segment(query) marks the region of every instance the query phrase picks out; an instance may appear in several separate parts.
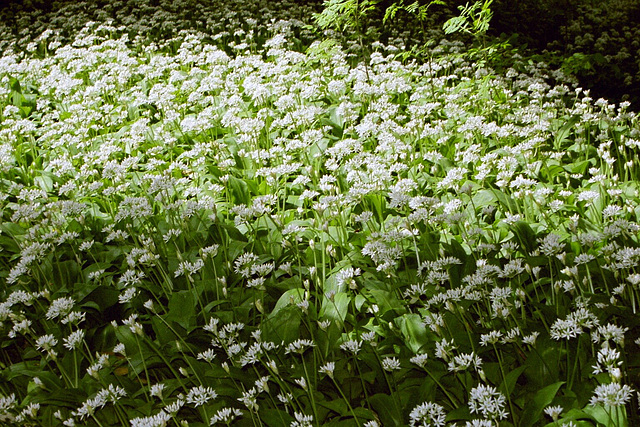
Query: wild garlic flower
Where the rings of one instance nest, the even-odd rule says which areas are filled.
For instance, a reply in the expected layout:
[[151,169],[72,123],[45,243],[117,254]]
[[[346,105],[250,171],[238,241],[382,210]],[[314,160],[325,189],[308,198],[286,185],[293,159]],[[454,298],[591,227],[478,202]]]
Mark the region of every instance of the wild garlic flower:
[[153,384],[150,389],[150,392],[151,396],[155,396],[161,400],[163,400],[163,391],[165,388],[165,384],[161,383],[156,383],[158,384]]
[[127,396],[126,392],[122,387],[111,384],[107,388],[101,390],[92,398],[87,399],[80,408],[73,413],[73,415],[82,419],[93,415],[97,409],[104,407],[108,403],[117,403],[122,398]]
[[318,371],[327,375],[333,379],[333,375],[335,367],[335,362],[327,362],[326,364],[320,367]]
[[137,288],[133,287],[130,287],[123,290],[118,297],[120,305],[121,304],[130,303],[137,294],[138,292]]
[[615,383],[603,384],[599,385],[594,391],[594,393],[590,401],[590,405],[595,406],[595,405],[612,406],[623,406],[630,400],[634,391],[631,387],[614,382]]
[[559,416],[562,414],[563,410],[562,406],[557,405],[559,406],[547,406],[544,410],[545,414],[546,414],[550,417],[551,417],[554,422],[558,420]]
[[53,301],[52,302],[45,316],[49,321],[58,317],[63,317],[69,314],[73,308],[75,303],[73,298],[62,297],[64,298],[59,298]]
[[301,377],[299,378],[295,378],[294,381],[297,384],[304,390],[307,391],[308,389],[308,384],[305,377]]
[[242,402],[250,411],[257,412],[260,406],[257,403],[257,397],[256,399],[257,392],[255,388],[251,388],[248,392],[243,392],[243,396],[240,398],[238,398],[238,401]]
[[313,427],[313,416],[311,415],[305,415],[302,413],[295,412],[294,414],[295,420],[290,423],[290,427]]
[[145,417],[140,417],[134,418],[130,420],[131,427],[162,427],[166,426],[171,419],[171,415],[163,410],[159,410],[161,411],[156,414],[151,416]]
[[351,353],[355,355],[361,350],[362,342],[363,341],[349,340],[341,344],[340,347],[343,351]]
[[531,335],[523,336],[522,341],[524,344],[531,345],[531,346],[535,345],[536,340],[539,335],[539,332],[535,331],[530,334]]
[[174,402],[165,406],[164,409],[166,412],[172,416],[175,416],[182,407],[184,406],[185,402],[183,398],[185,396],[179,395],[183,397],[180,397]]
[[219,423],[229,425],[237,418],[243,415],[242,411],[236,408],[222,408],[216,412],[210,420],[210,425],[215,425],[213,424]]
[[426,364],[428,359],[428,355],[425,353],[421,353],[423,354],[418,354],[410,359],[410,362],[415,364],[423,368],[424,368]]
[[409,425],[412,427],[431,427],[429,426],[440,427],[445,426],[445,422],[446,414],[443,407],[433,402],[424,402],[413,409],[409,415]]
[[583,333],[583,327],[591,328],[598,325],[599,322],[597,317],[585,308],[580,308],[569,314],[566,319],[557,319],[552,326],[550,332],[551,337],[556,340],[574,338]]
[[269,393],[269,386],[268,382],[270,378],[269,376],[263,376],[255,381],[254,383],[256,387],[258,393],[260,393],[264,392]]
[[393,372],[392,371],[401,369],[401,365],[399,360],[394,357],[386,357],[382,359],[382,365],[383,369],[389,372]]
[[123,356],[126,356],[126,352],[125,354],[126,349],[124,344],[122,343],[118,343],[113,349],[113,353],[120,354]]
[[213,360],[216,356],[215,351],[212,349],[207,349],[206,351],[198,353],[197,355],[197,359],[200,360],[204,360],[207,362],[212,362]]
[[618,345],[624,347],[624,334],[629,330],[628,326],[623,328],[611,323],[606,324],[608,325],[600,326],[591,334],[592,342],[597,343],[603,342],[604,343],[608,343],[608,341],[611,341]]
[[465,427],[495,427],[495,425],[494,421],[485,419],[475,419],[471,421],[467,421],[465,424]]
[[174,274],[174,277],[179,277],[185,275],[189,278],[200,270],[204,266],[204,262],[202,259],[198,259],[192,263],[188,261],[184,261],[180,262]]
[[491,331],[487,334],[482,334],[480,338],[480,345],[482,346],[486,346],[489,344],[494,345],[499,342],[503,336],[503,335],[502,331],[498,330],[494,330],[492,331]]
[[477,355],[473,352],[469,353],[464,353],[456,356],[448,363],[448,367],[449,371],[454,372],[459,372],[464,371],[468,369],[473,366],[474,369],[479,372],[481,371],[482,359]]
[[38,350],[43,350],[49,352],[51,352],[58,342],[54,335],[50,334],[45,335],[41,336],[36,340],[36,346]]
[[123,324],[128,326],[132,333],[142,336],[144,335],[144,330],[142,324],[138,323],[137,320],[138,315],[134,313],[134,314],[129,315],[131,316],[127,319],[123,320]]
[[186,402],[189,403],[194,404],[194,408],[200,406],[206,403],[210,400],[217,398],[217,394],[211,387],[197,386],[190,389],[186,397]]
[[457,348],[452,341],[448,341],[447,339],[443,339],[436,344],[435,356],[446,361],[453,356],[453,350]]
[[287,345],[285,349],[285,354],[293,353],[297,353],[301,355],[309,348],[315,346],[315,344],[312,340],[304,339],[298,339]]
[[593,367],[593,374],[597,375],[601,373],[606,372],[610,374],[614,382],[619,382],[621,375],[619,366],[623,364],[620,360],[620,352],[614,349],[605,346],[598,351],[597,358],[597,363]]
[[70,350],[78,349],[82,344],[84,339],[84,335],[85,335],[84,331],[79,329],[73,332],[63,339],[64,343],[64,347]]
[[471,413],[481,413],[483,417],[493,420],[502,419],[506,418],[508,414],[504,408],[506,401],[505,396],[493,387],[481,384],[471,390],[469,403],[468,403]]

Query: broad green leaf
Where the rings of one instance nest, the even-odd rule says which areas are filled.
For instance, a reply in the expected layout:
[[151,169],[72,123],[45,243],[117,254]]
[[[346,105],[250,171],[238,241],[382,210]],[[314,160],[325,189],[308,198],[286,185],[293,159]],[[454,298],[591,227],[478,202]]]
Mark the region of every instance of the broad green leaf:
[[264,424],[268,427],[289,427],[294,420],[294,419],[291,415],[284,411],[279,409],[268,408],[262,409],[261,407],[259,414],[260,418]]
[[279,343],[283,342],[288,343],[300,338],[300,332],[301,316],[300,309],[294,305],[286,305],[278,310],[276,314],[272,313],[261,323],[261,329],[265,341],[269,341]]
[[34,178],[34,183],[38,186],[43,190],[49,193],[53,190],[53,180],[50,172],[39,171],[40,175]]
[[168,309],[168,313],[164,318],[168,322],[174,321],[189,332],[195,328],[196,324],[196,309],[197,298],[191,290],[185,290],[172,293],[169,300]]
[[529,254],[536,249],[537,244],[536,241],[536,235],[535,233],[529,224],[523,221],[517,221],[512,227],[512,229],[517,238],[518,244],[519,242],[521,246],[526,252],[526,254]]
[[605,426],[618,427],[628,427],[628,422],[626,408],[623,406],[614,407],[610,406],[594,405],[596,406],[586,406],[582,411],[587,414],[591,415],[591,417],[599,423]]
[[317,402],[317,404],[330,410],[334,412],[340,416],[347,416],[349,412],[348,407],[344,399],[337,399],[330,401],[323,401],[321,400]]
[[521,420],[523,427],[529,427],[534,425],[540,418],[545,407],[549,406],[553,401],[559,390],[566,382],[562,381],[550,385],[536,392],[531,400],[525,405]]
[[[232,239],[238,241],[247,242],[248,240],[246,236],[241,232],[234,225],[223,223],[222,222],[219,226],[220,226],[225,230],[231,240]],[[218,227],[218,225],[213,225],[212,228],[217,227]]]
[[322,304],[319,317],[324,319],[324,318],[339,322],[340,325],[344,324],[351,299],[348,293],[344,292],[340,292],[335,294],[332,300],[328,298],[324,298]]
[[[491,188],[493,189],[486,190],[491,192],[495,198],[504,208],[508,210],[515,211],[517,208],[516,204],[513,199],[500,190]],[[484,199],[488,197],[486,194],[481,197]],[[484,191],[483,189],[479,191]]]
[[373,409],[380,418],[380,420],[384,426],[399,426],[404,424],[400,414],[399,415],[399,410],[394,401],[392,396],[383,393],[379,393],[369,397],[368,401]]
[[476,209],[480,209],[495,203],[498,199],[496,194],[494,191],[483,189],[477,192],[472,198],[473,204]]
[[577,426],[584,427],[593,427],[594,425],[595,418],[590,414],[581,409],[572,408],[567,412],[556,422],[549,423],[545,427],[557,426],[559,422],[560,424],[572,422]]
[[507,374],[506,377],[500,385],[499,389],[506,397],[511,396],[512,392],[514,391],[515,385],[518,379],[522,373],[526,368],[526,366],[520,366]]
[[161,346],[174,341],[178,338],[160,318],[156,316],[151,318],[152,326],[157,340]]
[[566,121],[566,119],[560,128],[555,132],[554,145],[555,149],[560,149],[565,140],[567,140],[569,135],[571,131],[574,127],[576,123],[580,121],[580,115],[574,115]]
[[84,285],[84,287],[89,291],[85,294],[81,289],[76,292],[76,296],[83,298],[80,303],[88,302],[92,302],[98,305],[103,312],[110,307],[118,303],[118,296],[120,295],[119,291],[112,287],[101,285],[97,285],[92,290],[90,286]]
[[422,348],[425,345],[430,341],[424,324],[420,316],[417,314],[411,313],[413,314],[405,314],[395,319],[394,322],[401,332],[406,346],[411,350],[413,354],[417,354]]
[[250,198],[248,186],[246,182],[235,177],[230,175],[228,179],[228,183],[233,199],[236,204],[241,204],[250,205]]
[[295,288],[288,290],[281,295],[272,311],[269,316],[273,317],[277,316],[278,312],[284,308],[288,306],[295,305],[303,301],[305,297],[305,288]]
[[20,236],[24,235],[26,232],[26,230],[18,224],[10,222],[5,222],[0,226],[0,230],[3,232],[16,239]]
[[396,293],[384,290],[372,289],[368,291],[373,297],[379,309],[380,315],[384,315],[388,311],[393,311],[399,314],[405,313],[406,309],[406,304],[397,297]]

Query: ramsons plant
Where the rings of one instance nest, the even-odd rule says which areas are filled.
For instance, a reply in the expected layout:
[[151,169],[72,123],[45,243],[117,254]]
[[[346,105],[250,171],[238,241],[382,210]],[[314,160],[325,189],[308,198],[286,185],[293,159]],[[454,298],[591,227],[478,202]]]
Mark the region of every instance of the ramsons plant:
[[[624,426],[637,424],[638,390],[639,230],[638,116],[603,99],[594,100],[559,72],[516,55],[504,75],[474,63],[461,42],[440,40],[427,63],[395,61],[396,46],[377,43],[367,63],[354,65],[338,42],[301,43],[302,20],[260,21],[260,4],[244,3],[245,10],[202,9],[204,18],[227,14],[233,25],[222,36],[184,29],[169,37],[133,35],[127,25],[96,21],[65,35],[54,28],[28,44],[9,38],[0,62],[0,223],[0,420],[3,425],[72,425],[459,426]],[[167,1],[143,6],[177,28],[188,21]],[[141,13],[133,3],[122,3],[134,14]]]

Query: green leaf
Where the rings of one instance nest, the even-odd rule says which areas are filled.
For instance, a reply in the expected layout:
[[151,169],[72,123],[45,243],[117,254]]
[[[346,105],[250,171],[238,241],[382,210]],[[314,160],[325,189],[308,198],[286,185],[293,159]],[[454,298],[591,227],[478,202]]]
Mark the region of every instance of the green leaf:
[[517,238],[521,246],[526,252],[526,254],[529,254],[536,249],[536,235],[535,233],[529,224],[523,221],[517,221],[512,227],[513,231]]
[[[243,242],[248,242],[247,238],[238,228],[233,225],[224,223],[219,224],[227,233],[230,239]],[[215,225],[210,228],[216,227],[216,225]]]
[[282,342],[289,343],[299,338],[300,334],[301,315],[298,307],[291,305],[286,305],[268,316],[261,324],[261,328],[265,341],[277,342],[278,343]]
[[320,312],[320,318],[324,318],[339,322],[342,326],[346,318],[351,298],[346,292],[340,292],[335,294],[332,300],[328,298],[324,298]]
[[[118,303],[119,291],[111,287],[102,285],[98,285],[93,290],[89,290],[81,301],[82,304],[91,302],[97,304],[102,312]],[[83,293],[80,291],[76,292],[76,297],[82,297]]]
[[590,416],[599,423],[606,426],[619,427],[628,427],[628,421],[625,407],[623,406],[614,407],[610,406],[605,407],[601,405],[596,405],[594,406],[586,406],[582,411]]
[[522,414],[522,427],[529,427],[535,424],[540,418],[545,407],[549,406],[553,401],[557,393],[564,383],[566,382],[562,381],[550,385],[538,391],[526,405]]
[[293,417],[286,412],[282,410],[278,409],[267,408],[263,409],[261,407],[260,412],[260,418],[264,424],[268,427],[287,427],[294,421]]
[[196,297],[191,290],[186,290],[172,293],[169,300],[168,309],[168,313],[165,317],[166,322],[174,321],[189,332],[195,328],[196,324],[196,314],[195,309],[197,300]]
[[480,209],[490,205],[494,203],[498,200],[496,193],[497,192],[486,189],[482,189],[475,194],[472,199],[473,205],[476,209]]
[[51,173],[42,171],[37,171],[41,174],[34,178],[34,184],[38,186],[43,190],[48,193],[52,192],[53,188],[53,181]]
[[0,227],[0,230],[10,235],[12,238],[17,239],[18,236],[23,236],[26,232],[26,230],[19,225],[14,223],[7,222],[2,224]]
[[332,411],[341,416],[347,416],[349,411],[347,405],[343,399],[336,399],[331,401],[323,401],[321,400],[317,402],[318,405],[328,409]]
[[405,341],[405,345],[411,350],[413,354],[417,354],[422,348],[425,345],[429,342],[429,338],[426,329],[422,320],[418,314],[413,313],[411,314],[405,314],[395,319],[394,322],[400,330]]
[[573,422],[576,426],[583,427],[593,427],[593,422],[596,421],[594,417],[583,410],[574,408],[566,412],[563,417],[556,422],[549,423],[544,427],[558,426],[556,425],[566,423]]
[[373,409],[378,415],[383,426],[399,426],[404,424],[402,419],[398,413],[396,406],[392,397],[386,394],[380,393],[369,397],[368,401]]
[[500,385],[498,390],[503,393],[507,397],[511,395],[515,387],[516,382],[522,373],[526,368],[526,366],[520,366],[507,374],[506,377]]
[[175,341],[177,338],[173,332],[169,328],[159,317],[155,316],[151,318],[151,323],[157,339],[161,346],[171,342]]
[[560,149],[565,140],[567,140],[570,133],[573,128],[582,118],[578,115],[574,115],[570,118],[555,132],[554,145],[555,148]]
[[32,403],[38,403],[43,406],[47,405],[59,407],[76,408],[87,398],[86,393],[81,389],[60,389],[48,395],[36,396],[32,401]]
[[297,288],[291,289],[285,292],[281,295],[272,311],[269,316],[273,317],[277,316],[278,312],[286,307],[300,303],[304,300],[305,290],[299,287]]
[[228,184],[231,191],[232,198],[236,204],[242,204],[249,205],[250,201],[250,197],[247,183],[246,182],[235,177],[230,175],[228,180]]
[[12,240],[12,238],[2,235],[0,235],[0,248],[1,248],[3,252],[13,254],[20,253],[20,248],[13,238]]
[[381,316],[389,311],[393,311],[399,314],[406,312],[406,303],[398,299],[396,293],[384,290],[374,289],[369,290],[369,291],[378,306],[379,310]]
[[462,16],[456,16],[458,17],[453,17],[446,21],[443,27],[445,34],[451,34],[455,32],[461,31],[466,31],[468,27],[467,26],[466,18]]

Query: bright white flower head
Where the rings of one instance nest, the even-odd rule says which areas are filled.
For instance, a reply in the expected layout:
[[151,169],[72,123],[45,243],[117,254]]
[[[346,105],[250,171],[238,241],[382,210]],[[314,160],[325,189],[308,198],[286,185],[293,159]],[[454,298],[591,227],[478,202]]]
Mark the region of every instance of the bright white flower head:
[[494,420],[507,418],[508,413],[505,409],[506,398],[503,394],[499,392],[493,387],[482,384],[472,389],[470,395],[469,406],[471,413],[481,413],[483,417]]
[[409,425],[412,427],[441,427],[445,425],[446,414],[443,407],[433,402],[425,402],[415,407],[410,413],[409,416],[410,421]]
[[603,384],[599,385],[594,391],[594,394],[590,400],[590,405],[595,406],[595,405],[612,406],[621,406],[626,404],[631,398],[634,391],[632,388],[627,385],[623,385],[613,382],[615,383]]

